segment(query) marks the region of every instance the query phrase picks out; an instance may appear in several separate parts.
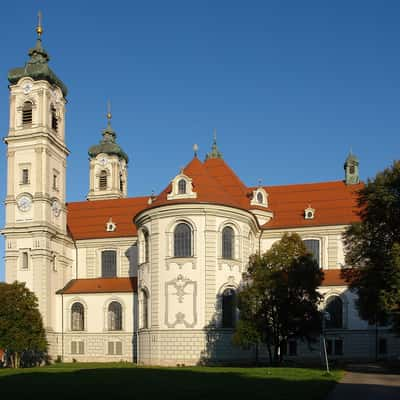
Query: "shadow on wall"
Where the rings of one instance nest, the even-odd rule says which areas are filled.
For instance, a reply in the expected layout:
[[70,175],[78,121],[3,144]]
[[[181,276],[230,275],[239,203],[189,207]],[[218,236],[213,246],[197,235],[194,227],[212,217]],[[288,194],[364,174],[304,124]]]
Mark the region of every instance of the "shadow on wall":
[[199,365],[234,365],[238,364],[243,365],[257,365],[260,360],[258,349],[254,346],[244,349],[233,344],[232,340],[234,329],[230,328],[220,328],[219,318],[215,315],[213,319],[205,328],[205,348],[201,354]]
[[137,276],[138,272],[138,247],[136,242],[135,244],[130,247],[126,250],[125,255],[128,258],[129,262],[129,267],[128,272],[129,276]]

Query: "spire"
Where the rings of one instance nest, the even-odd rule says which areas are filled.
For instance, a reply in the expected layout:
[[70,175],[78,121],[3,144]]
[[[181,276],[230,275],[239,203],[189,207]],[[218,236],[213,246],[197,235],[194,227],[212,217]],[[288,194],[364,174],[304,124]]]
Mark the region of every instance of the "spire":
[[360,182],[359,173],[359,161],[357,157],[353,154],[351,148],[349,154],[347,157],[344,164],[345,176],[345,183],[348,185],[354,184],[358,184]]
[[205,159],[207,160],[210,158],[223,158],[222,155],[222,153],[218,150],[217,141],[217,131],[214,127],[213,135],[213,139],[212,150],[207,154]]
[[113,129],[111,125],[112,114],[111,111],[111,103],[109,99],[107,102],[107,112],[106,116],[107,120],[107,128],[103,129],[102,134],[103,138],[98,145],[91,146],[88,153],[91,158],[97,157],[96,156],[101,153],[110,154],[114,154],[124,159],[128,162],[128,156],[116,142],[116,133]]
[[22,68],[15,68],[9,71],[8,79],[11,84],[17,84],[20,79],[24,77],[29,77],[36,81],[39,80],[47,80],[50,84],[58,86],[62,91],[65,98],[67,95],[67,88],[63,82],[58,78],[48,65],[50,58],[48,54],[42,46],[42,36],[43,32],[42,21],[42,14],[39,10],[37,25],[35,29],[37,35],[35,47],[31,48],[28,53],[29,59]]

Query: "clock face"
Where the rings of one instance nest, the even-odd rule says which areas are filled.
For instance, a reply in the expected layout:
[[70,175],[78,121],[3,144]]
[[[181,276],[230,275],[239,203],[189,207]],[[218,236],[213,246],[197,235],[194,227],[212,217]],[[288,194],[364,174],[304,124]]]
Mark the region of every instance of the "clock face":
[[60,202],[56,199],[55,198],[52,202],[52,211],[55,217],[58,217],[60,215],[61,211],[61,207]]
[[18,207],[21,211],[25,212],[29,210],[31,208],[32,202],[31,198],[28,196],[24,195],[19,198],[17,202]]
[[31,92],[33,86],[32,83],[28,82],[25,84],[24,84],[23,88],[24,94],[26,94],[30,93],[30,90]]
[[108,163],[108,159],[105,157],[101,157],[99,160],[100,165],[104,166]]

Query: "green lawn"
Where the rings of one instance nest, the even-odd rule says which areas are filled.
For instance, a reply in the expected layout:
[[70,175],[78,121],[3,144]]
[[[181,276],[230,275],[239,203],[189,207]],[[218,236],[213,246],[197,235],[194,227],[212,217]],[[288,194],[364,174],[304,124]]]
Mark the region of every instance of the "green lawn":
[[322,400],[340,378],[342,373],[335,370],[331,376],[325,376],[323,371],[314,369],[294,368],[233,368],[211,367],[158,368],[154,367],[137,367],[130,364],[119,363],[111,364],[80,364],[57,364],[47,367],[20,370],[0,369],[0,398],[22,399],[26,398],[51,399],[84,397],[88,399],[114,399],[119,398],[148,400],[153,399],[205,399],[232,400],[236,399],[249,400],[257,399],[272,400]]

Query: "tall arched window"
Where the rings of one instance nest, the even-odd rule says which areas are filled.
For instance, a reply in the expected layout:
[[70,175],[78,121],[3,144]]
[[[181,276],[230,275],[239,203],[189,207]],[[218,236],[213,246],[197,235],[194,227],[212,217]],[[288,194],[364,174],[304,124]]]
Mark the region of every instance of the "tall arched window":
[[22,112],[22,124],[24,125],[31,124],[32,122],[32,110],[33,106],[31,102],[29,101],[25,101],[23,105]]
[[112,331],[122,330],[122,307],[120,303],[115,301],[114,301],[109,304],[108,311],[108,328],[111,332]]
[[222,235],[222,258],[227,259],[233,259],[234,257],[234,230],[230,227],[228,226],[223,228]]
[[186,181],[184,179],[180,179],[182,180],[179,180],[178,185],[178,194],[185,194],[186,192]]
[[174,257],[192,257],[192,233],[191,229],[189,225],[185,223],[179,223],[176,227],[174,233]]
[[230,288],[225,289],[222,295],[222,328],[234,328],[236,320],[236,295],[234,290]]
[[79,302],[74,302],[71,308],[71,330],[76,331],[83,331],[84,329],[84,309],[83,305]]
[[336,296],[330,296],[326,301],[325,311],[329,313],[329,319],[326,320],[326,329],[338,329],[343,328],[343,303],[340,297],[335,295]]
[[146,291],[142,289],[142,328],[147,329],[148,327],[148,316],[149,304],[149,300],[148,295]]
[[317,239],[307,239],[303,241],[308,251],[313,257],[320,267],[321,262],[320,261],[320,241]]
[[102,277],[116,277],[117,275],[116,255],[116,251],[112,250],[102,251]]
[[50,108],[51,114],[51,128],[57,132],[58,128],[58,121],[56,109],[52,104]]
[[144,244],[144,262],[149,262],[149,234],[146,230],[143,232]]
[[106,190],[107,188],[107,172],[106,170],[102,170],[100,173],[99,178],[99,186],[100,190]]
[[257,201],[259,204],[263,204],[264,200],[264,197],[262,193],[260,192],[258,192],[257,195]]

